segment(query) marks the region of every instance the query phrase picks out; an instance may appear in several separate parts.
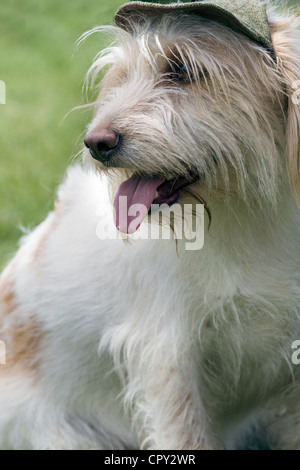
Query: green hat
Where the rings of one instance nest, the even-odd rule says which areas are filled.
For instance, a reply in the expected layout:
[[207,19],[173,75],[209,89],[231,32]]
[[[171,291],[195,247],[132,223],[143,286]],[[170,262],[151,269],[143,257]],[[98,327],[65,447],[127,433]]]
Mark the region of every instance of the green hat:
[[268,51],[273,52],[273,48],[265,3],[255,0],[201,0],[185,2],[183,1],[171,2],[167,0],[156,1],[156,2],[145,0],[143,1],[132,1],[120,7],[115,16],[115,21],[118,26],[126,30],[130,30],[130,24],[127,19],[132,19],[142,13],[152,16],[170,12],[191,12],[199,15],[199,16],[219,22],[229,27],[236,32],[244,34],[259,44],[264,46]]

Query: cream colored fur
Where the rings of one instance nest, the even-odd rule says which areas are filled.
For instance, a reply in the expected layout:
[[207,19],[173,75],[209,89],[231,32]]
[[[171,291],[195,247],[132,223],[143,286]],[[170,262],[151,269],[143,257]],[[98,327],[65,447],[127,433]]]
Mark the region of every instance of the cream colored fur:
[[[270,23],[276,58],[276,63],[262,47],[221,25],[189,15],[163,17],[158,21],[135,25],[133,35],[114,27],[104,28],[116,41],[98,56],[89,74],[95,85],[100,70],[109,68],[101,84],[95,106],[95,116],[88,129],[111,127],[125,137],[113,163],[114,168],[95,163],[85,149],[84,159],[88,168],[72,167],[59,191],[56,208],[43,223],[23,240],[19,251],[3,273],[0,286],[0,339],[6,343],[7,365],[0,365],[0,448],[29,449],[114,449],[137,448],[166,449],[210,449],[243,447],[252,428],[258,438],[262,433],[271,449],[300,449],[300,367],[292,364],[292,342],[300,338],[300,214],[294,196],[299,200],[299,166],[300,110],[292,99],[293,83],[300,78],[300,45],[297,20],[290,15],[279,14],[270,8]],[[133,172],[170,177],[192,169],[202,178],[180,195],[182,205],[193,193],[206,199],[212,216],[211,226],[206,225],[204,248],[198,252],[184,250],[184,241],[167,240],[99,240],[95,235],[99,219],[99,207],[109,203],[120,182]],[[174,84],[167,73],[171,62],[185,63],[195,80],[189,84]]]

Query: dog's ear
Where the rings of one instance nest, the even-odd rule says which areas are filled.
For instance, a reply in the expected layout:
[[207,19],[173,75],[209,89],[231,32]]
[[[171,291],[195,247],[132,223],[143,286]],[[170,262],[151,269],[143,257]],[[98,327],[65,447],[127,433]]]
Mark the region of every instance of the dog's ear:
[[273,13],[269,19],[273,44],[278,67],[280,73],[283,77],[287,95],[286,136],[286,140],[285,147],[287,168],[291,186],[297,202],[300,208],[300,40],[299,21],[296,15],[284,17]]

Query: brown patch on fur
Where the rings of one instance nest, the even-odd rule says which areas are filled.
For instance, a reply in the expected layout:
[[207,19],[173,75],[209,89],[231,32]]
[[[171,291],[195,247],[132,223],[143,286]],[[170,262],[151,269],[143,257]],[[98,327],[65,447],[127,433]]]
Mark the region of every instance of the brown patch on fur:
[[7,372],[13,367],[17,366],[25,369],[36,370],[38,365],[38,355],[39,347],[42,336],[42,330],[34,316],[28,316],[25,324],[14,317],[14,311],[19,307],[15,287],[15,282],[14,275],[16,271],[18,263],[16,258],[11,263],[3,274],[0,286],[0,339],[5,346],[6,357],[5,358],[6,365],[1,365],[0,372]]
[[11,313],[17,307],[17,303],[15,291],[14,280],[15,266],[16,264],[13,260],[8,268],[8,270],[2,279],[0,285],[0,318]]
[[10,326],[10,330],[6,335],[6,368],[19,367],[35,371],[37,370],[39,362],[39,354],[40,343],[43,336],[41,327],[33,316],[31,316],[26,323],[15,323]]
[[4,315],[8,314],[15,309],[16,304],[15,303],[15,295],[14,291],[13,286],[10,282],[5,282],[1,284],[0,289],[0,299],[1,311]]

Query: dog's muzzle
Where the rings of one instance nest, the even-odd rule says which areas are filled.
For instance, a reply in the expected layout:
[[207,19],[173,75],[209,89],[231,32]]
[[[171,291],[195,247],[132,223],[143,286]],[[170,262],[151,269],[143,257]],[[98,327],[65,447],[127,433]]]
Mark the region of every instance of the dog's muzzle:
[[121,140],[121,135],[113,130],[108,128],[103,129],[94,129],[88,133],[84,140],[84,145],[88,148],[91,155],[94,159],[103,163],[107,163],[118,148],[119,148]]

